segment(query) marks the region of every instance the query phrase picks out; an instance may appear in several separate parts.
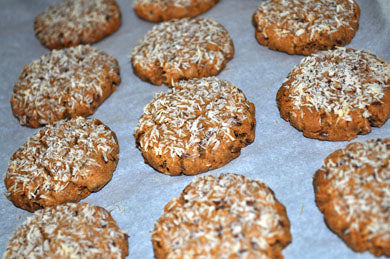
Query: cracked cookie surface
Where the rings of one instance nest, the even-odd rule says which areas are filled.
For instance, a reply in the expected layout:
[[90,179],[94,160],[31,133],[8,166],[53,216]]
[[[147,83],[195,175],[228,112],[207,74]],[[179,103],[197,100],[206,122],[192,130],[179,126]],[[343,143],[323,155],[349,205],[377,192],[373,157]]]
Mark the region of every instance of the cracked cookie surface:
[[316,204],[320,210],[324,215],[325,220],[330,229],[346,242],[346,244],[354,250],[360,252],[368,251],[377,256],[385,255],[390,257],[390,212],[389,208],[390,202],[390,139],[374,139],[363,142],[357,142],[349,144],[345,148],[337,150],[329,155],[324,161],[322,167],[315,173],[313,182],[315,193]]
[[153,101],[144,108],[144,113],[139,119],[135,134],[136,144],[141,151],[146,162],[159,171],[165,174],[174,175],[184,174],[193,175],[220,167],[239,156],[241,149],[254,141],[256,124],[254,104],[248,101],[243,93],[232,83],[213,77],[194,79],[186,81],[181,81],[175,86],[179,89],[173,89],[167,93],[158,93]]
[[72,203],[68,203],[63,205],[38,210],[16,229],[8,244],[7,248],[2,258],[110,258],[125,258],[128,254],[128,236],[126,232],[120,229],[108,211],[101,207],[84,203],[76,204]]
[[289,54],[298,54],[309,55],[320,50],[331,49],[337,46],[343,46],[349,43],[352,39],[359,27],[360,9],[357,3],[352,0],[338,0],[334,1],[324,0],[268,0],[260,3],[259,7],[253,15],[253,23],[256,28],[256,37],[259,43],[272,49],[286,52]]
[[218,176],[208,175],[194,179],[183,191],[180,196],[170,201],[164,208],[164,212],[155,224],[152,236],[155,258],[266,258],[283,258],[281,250],[291,242],[290,225],[285,208],[276,198],[272,190],[260,181],[250,179],[242,175],[227,173]]
[[115,133],[100,121],[96,119],[87,119],[79,117],[68,121],[61,121],[39,130],[21,147],[12,155],[4,180],[7,191],[6,196],[16,206],[31,212],[42,208],[68,202],[76,202],[101,189],[111,178],[118,162],[119,147]]
[[390,116],[390,64],[368,51],[340,47],[334,50],[324,51],[317,53],[303,59],[300,64],[294,67],[278,91],[276,98],[281,117],[303,133],[306,137],[324,140],[341,141],[356,138],[358,134],[366,134],[371,132],[371,127],[381,127]]
[[119,65],[116,59],[99,50],[86,45],[78,46],[60,50],[53,50],[29,64],[24,66],[18,80],[14,86],[12,97],[10,98],[11,106],[14,115],[19,119],[21,124],[31,127],[38,127],[64,119],[73,118],[79,116],[87,116],[93,114],[101,103],[111,95],[111,94],[121,82]]
[[63,0],[58,4],[50,6],[43,12],[34,19],[34,29],[36,36],[42,44],[51,49],[58,49],[85,44],[92,44],[113,33],[121,26],[121,16],[120,9],[115,0]]
[[156,85],[160,85],[163,83],[171,87],[180,80],[212,76],[216,75],[223,70],[229,60],[233,58],[234,52],[234,47],[233,42],[229,34],[223,26],[211,19],[190,19],[185,18],[177,20],[167,21],[153,27],[132,51],[131,58],[134,73],[142,79]]

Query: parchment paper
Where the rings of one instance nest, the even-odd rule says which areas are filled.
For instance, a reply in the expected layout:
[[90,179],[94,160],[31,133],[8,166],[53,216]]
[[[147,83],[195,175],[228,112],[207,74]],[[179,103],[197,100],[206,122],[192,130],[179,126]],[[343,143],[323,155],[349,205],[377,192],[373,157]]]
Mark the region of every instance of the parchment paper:
[[[221,168],[207,173],[235,172],[263,181],[273,189],[278,199],[286,206],[291,225],[293,241],[283,252],[285,258],[374,258],[370,253],[356,254],[338,237],[327,228],[322,215],[314,203],[312,176],[321,165],[324,158],[336,149],[344,147],[348,142],[330,142],[308,139],[281,118],[275,102],[276,92],[293,66],[299,63],[303,56],[287,54],[270,50],[258,44],[255,38],[251,18],[260,1],[256,0],[222,0],[201,17],[213,17],[227,28],[233,39],[235,46],[235,57],[218,77],[234,82],[256,106],[257,125],[255,142],[243,149],[239,157]],[[154,24],[140,19],[135,15],[131,0],[118,0],[122,13],[122,25],[119,30],[94,46],[117,58],[120,64],[122,82],[115,93],[100,106],[92,117],[100,119],[116,132],[120,146],[120,160],[112,180],[100,191],[83,200],[110,210],[120,227],[129,233],[130,258],[153,258],[150,230],[163,211],[163,206],[179,193],[194,178],[189,176],[170,177],[159,173],[143,162],[142,154],[135,146],[133,131],[145,105],[151,101],[157,92],[169,90],[166,86],[158,87],[142,81],[134,75],[129,60],[130,51]],[[0,87],[0,174],[4,177],[10,157],[36,130],[22,126],[12,113],[9,101],[14,84],[17,80],[23,65],[31,62],[49,51],[35,38],[33,30],[33,19],[54,1],[50,0],[1,0],[0,17]],[[361,8],[360,28],[348,47],[368,49],[390,62],[390,0],[357,0]],[[16,207],[1,194],[0,199],[0,254],[4,253],[7,241],[17,227],[31,214]],[[374,128],[371,134],[358,137],[355,141],[381,137],[390,137],[389,121],[380,128]],[[6,191],[4,184],[0,182],[0,190],[2,194]]]

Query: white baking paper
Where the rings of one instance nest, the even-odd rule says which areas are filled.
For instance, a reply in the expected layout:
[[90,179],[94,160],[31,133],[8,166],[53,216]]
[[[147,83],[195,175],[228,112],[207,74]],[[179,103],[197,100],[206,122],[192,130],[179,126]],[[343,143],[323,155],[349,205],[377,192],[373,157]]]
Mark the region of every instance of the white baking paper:
[[[232,36],[235,47],[235,57],[218,77],[234,82],[256,106],[257,129],[255,142],[243,149],[239,157],[221,168],[207,173],[233,172],[264,181],[273,189],[277,197],[286,207],[290,221],[293,241],[283,252],[285,258],[374,258],[370,253],[355,253],[338,237],[327,228],[322,215],[315,204],[311,177],[321,165],[324,158],[333,151],[345,146],[348,142],[330,142],[308,139],[281,118],[275,100],[276,92],[289,72],[303,57],[270,50],[258,44],[255,38],[255,30],[251,22],[253,13],[259,4],[260,0],[221,0],[218,4],[200,17],[213,18],[225,26]],[[141,153],[135,146],[133,131],[145,105],[152,100],[156,93],[169,90],[166,86],[155,86],[142,81],[134,75],[129,60],[130,51],[154,24],[140,19],[135,15],[131,0],[118,0],[122,13],[122,25],[119,30],[94,46],[117,58],[120,64],[122,82],[118,88],[98,109],[92,117],[100,119],[116,132],[120,146],[120,160],[112,179],[102,190],[83,200],[110,210],[120,227],[129,233],[130,258],[154,258],[150,232],[163,210],[164,205],[179,193],[194,178],[190,176],[171,177],[159,173],[144,163]],[[10,157],[36,130],[22,126],[12,114],[9,99],[23,65],[31,62],[49,51],[34,36],[33,19],[55,0],[0,0],[0,87],[0,174],[4,177]],[[358,0],[361,10],[360,27],[349,47],[368,49],[390,62],[390,0]],[[18,209],[1,194],[0,199],[0,254],[4,253],[7,241],[15,230],[31,213]],[[389,121],[380,128],[374,128],[370,134],[358,137],[355,141],[381,137],[390,137]],[[4,183],[0,183],[0,192],[5,193]]]

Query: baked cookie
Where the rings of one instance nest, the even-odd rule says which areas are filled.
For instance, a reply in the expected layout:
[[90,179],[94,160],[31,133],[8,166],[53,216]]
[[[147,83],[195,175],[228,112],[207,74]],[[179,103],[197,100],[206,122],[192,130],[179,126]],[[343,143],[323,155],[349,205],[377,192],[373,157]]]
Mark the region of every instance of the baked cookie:
[[34,29],[36,37],[40,40],[42,44],[51,49],[59,49],[84,44],[92,44],[113,33],[121,26],[121,16],[120,9],[115,0],[62,0],[61,3],[50,6],[42,13],[35,18],[34,23]]
[[225,28],[214,20],[201,18],[192,20],[185,18],[184,19],[167,21],[153,27],[132,51],[131,60],[134,72],[138,76],[143,80],[159,85],[164,83],[172,87],[178,80],[212,76],[218,74],[225,66],[228,61],[233,58],[234,52],[234,48],[232,40]]
[[338,48],[331,51],[323,51],[303,59],[300,64],[294,67],[279,90],[276,98],[282,119],[290,122],[292,126],[303,132],[304,136],[317,139],[338,141],[354,139],[359,134],[368,134],[371,130],[371,126],[381,127],[390,116],[390,68],[389,64],[368,51],[353,49]]
[[60,50],[54,50],[42,56],[38,59],[29,64],[24,66],[18,80],[15,85],[13,90],[13,94],[10,100],[13,113],[20,121],[21,124],[33,127],[38,127],[64,119],[73,118],[79,116],[87,116],[93,114],[101,103],[108,98],[120,83],[119,65],[116,59],[99,50],[86,46],[82,45],[76,47]]
[[176,85],[182,89],[174,89],[167,93],[158,93],[152,102],[144,107],[144,113],[139,119],[135,134],[136,144],[141,151],[145,161],[158,171],[170,175],[177,175],[181,174],[190,175],[198,174],[224,165],[239,156],[241,149],[254,141],[256,121],[254,104],[248,101],[243,93],[232,83],[213,77],[197,79],[181,81]]
[[337,46],[344,46],[350,42],[358,29],[359,25],[360,9],[357,3],[351,0],[267,0],[260,4],[253,16],[253,23],[256,28],[256,37],[259,43],[272,49],[286,52],[289,54],[298,54],[309,55],[320,50],[331,49]]
[[136,14],[141,18],[153,22],[158,22],[170,20],[175,18],[194,17],[208,10],[216,4],[220,0],[135,0],[133,4]]
[[164,207],[164,213],[155,224],[152,238],[155,257],[160,258],[283,258],[281,250],[291,242],[290,225],[285,208],[275,197],[273,191],[260,181],[249,179],[242,175],[228,173],[217,176],[209,175],[194,179],[183,191],[179,197],[172,200]]
[[367,250],[377,256],[385,255],[390,257],[390,212],[389,208],[390,200],[390,139],[375,139],[367,141],[348,144],[346,148],[335,151],[324,160],[323,165],[315,174],[314,179],[314,186],[316,201],[319,208],[324,215],[326,222],[330,229],[343,239],[349,247],[358,252],[362,252]]
[[99,190],[110,180],[118,162],[119,147],[115,133],[97,119],[87,119],[79,117],[68,121],[61,121],[43,128],[37,132],[20,148],[12,155],[5,177],[5,185],[8,191],[5,196],[16,206],[31,212],[41,208],[69,202],[76,202]]
[[69,204],[60,205],[43,209],[37,211],[18,227],[9,241],[8,246],[2,258],[125,258],[128,254],[128,237],[127,233],[119,228],[109,212],[103,208],[85,203],[78,204],[68,203]]

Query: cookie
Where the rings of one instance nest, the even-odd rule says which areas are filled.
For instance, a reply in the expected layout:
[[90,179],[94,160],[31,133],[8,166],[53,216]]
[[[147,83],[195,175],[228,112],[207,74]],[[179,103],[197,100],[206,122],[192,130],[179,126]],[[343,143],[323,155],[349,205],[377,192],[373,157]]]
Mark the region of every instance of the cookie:
[[157,259],[162,258],[283,258],[281,250],[291,242],[290,225],[285,208],[275,197],[273,191],[260,181],[247,178],[242,175],[228,173],[217,176],[209,175],[194,179],[183,191],[178,198],[174,198],[165,206],[163,215],[156,221],[152,236],[154,254]]
[[323,165],[315,174],[313,183],[314,183],[315,196],[318,207],[324,215],[325,220],[330,229],[343,239],[349,247],[358,252],[368,251],[377,256],[385,255],[390,257],[390,212],[389,208],[390,202],[390,138],[385,139],[374,139],[363,142],[358,142],[347,145],[344,149],[340,149],[332,153],[324,160]]
[[166,93],[158,93],[152,102],[144,107],[144,113],[139,119],[135,134],[136,144],[141,151],[145,161],[158,171],[170,175],[193,175],[223,166],[240,155],[241,149],[254,141],[256,121],[254,104],[248,101],[243,93],[232,83],[213,77],[194,79],[186,81],[181,81],[176,85],[182,89],[173,89]]
[[18,80],[14,85],[13,94],[10,100],[13,113],[20,121],[21,124],[32,127],[38,127],[64,119],[73,118],[79,116],[87,116],[93,114],[101,103],[108,98],[120,83],[119,65],[116,59],[99,50],[86,46],[83,45],[60,50],[54,50],[42,56],[38,59],[29,64],[24,66]]
[[84,203],[79,204],[69,203],[68,204],[60,205],[43,209],[37,211],[18,227],[11,238],[8,242],[8,246],[2,258],[125,258],[128,254],[128,236],[126,232],[120,229],[108,211],[101,207]]
[[356,2],[352,0],[336,0],[332,1],[326,0],[269,0],[261,2],[257,10],[253,15],[253,23],[256,28],[256,38],[261,45],[267,46],[271,49],[286,52],[289,54],[296,54],[309,55],[320,50],[332,49],[336,46],[343,46],[347,44],[351,41],[359,27],[360,8]]
[[115,0],[63,0],[58,4],[50,6],[42,13],[34,19],[34,31],[36,36],[41,42],[45,46],[51,49],[58,49],[85,44],[91,44],[97,42],[116,31],[121,26],[121,16],[120,9]]
[[390,68],[389,64],[368,51],[342,48],[341,47],[334,50],[319,52],[303,59],[300,64],[293,68],[279,90],[276,98],[281,117],[302,132],[304,136],[317,139],[338,141],[355,139],[358,134],[366,134],[371,132],[371,126],[381,127],[390,116]]
[[62,121],[49,125],[35,133],[31,138],[12,155],[4,180],[7,191],[6,196],[16,206],[31,212],[41,208],[69,202],[76,202],[99,190],[110,180],[118,162],[119,147],[115,133],[100,121],[96,119],[87,119],[79,117],[68,121]]
[[170,20],[175,18],[194,17],[208,10],[216,4],[220,0],[135,0],[133,4],[136,14],[141,18],[153,22],[158,22]]
[[211,19],[191,19],[183,18],[183,19],[164,22],[153,27],[132,51],[131,60],[134,72],[138,76],[144,81],[148,81],[156,85],[166,84],[172,87],[178,80],[212,76],[216,75],[225,67],[227,62],[234,57],[234,48],[232,40],[230,36],[223,26]]

